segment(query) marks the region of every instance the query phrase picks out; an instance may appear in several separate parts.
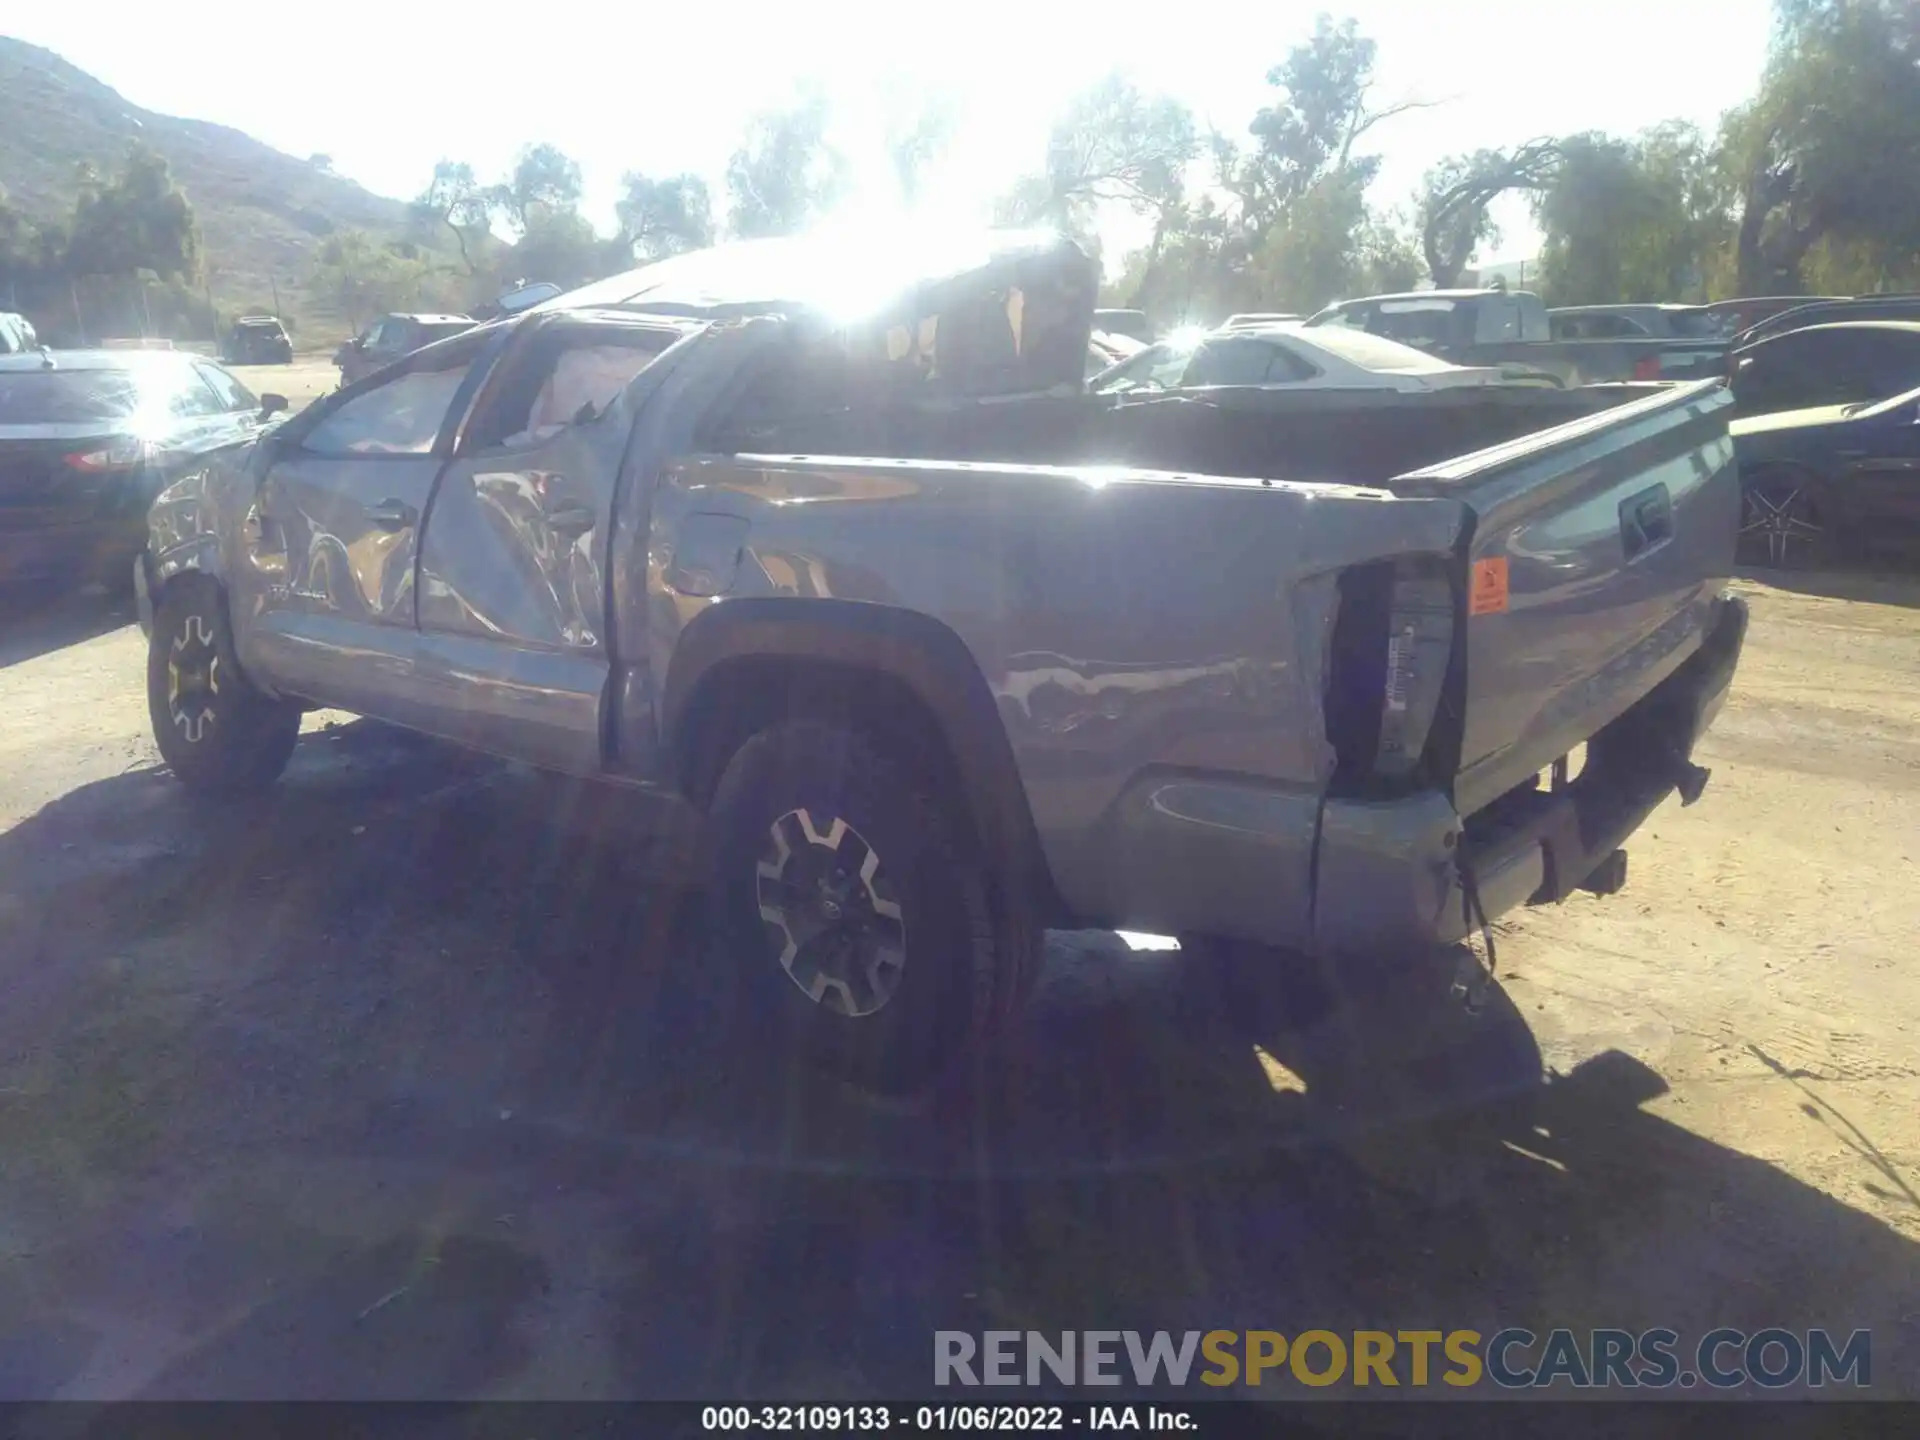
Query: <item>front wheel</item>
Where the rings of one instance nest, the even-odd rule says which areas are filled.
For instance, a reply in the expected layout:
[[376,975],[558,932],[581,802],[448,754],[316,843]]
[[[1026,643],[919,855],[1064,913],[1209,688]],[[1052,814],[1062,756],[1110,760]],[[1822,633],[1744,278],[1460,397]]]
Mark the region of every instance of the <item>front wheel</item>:
[[302,715],[299,706],[265,697],[240,671],[224,601],[216,585],[190,576],[168,586],[156,610],[149,649],[147,681],[150,716],[157,746],[174,775],[190,790],[209,795],[229,795],[263,789],[281,774],[296,744]]
[[950,1066],[1017,992],[1039,937],[1008,918],[956,800],[912,763],[893,755],[880,738],[834,722],[793,719],[762,730],[739,748],[721,776],[710,811],[715,845],[711,889],[720,933],[747,1001],[810,1058],[869,1092],[898,1095],[922,1090]]
[[1824,497],[1815,478],[1800,471],[1766,470],[1744,479],[1741,524],[1738,534],[1738,559],[1743,564],[1780,569],[1811,569],[1823,564],[1831,555],[1832,537]]

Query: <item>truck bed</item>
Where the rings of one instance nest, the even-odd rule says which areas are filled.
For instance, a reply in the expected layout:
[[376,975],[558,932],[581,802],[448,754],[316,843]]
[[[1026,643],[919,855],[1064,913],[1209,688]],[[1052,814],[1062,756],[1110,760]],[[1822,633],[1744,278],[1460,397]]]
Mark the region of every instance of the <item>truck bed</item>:
[[1342,485],[1460,501],[1464,520],[1449,566],[1464,641],[1457,693],[1447,702],[1458,726],[1445,769],[1453,804],[1464,818],[1488,806],[1621,716],[1698,651],[1713,620],[1714,598],[1731,572],[1739,499],[1721,385],[1607,385],[1560,391],[1524,387],[1408,394],[1221,389],[1132,400],[1106,396],[1049,397],[946,410],[890,409],[809,417],[736,439],[735,449],[763,454],[855,455],[1024,465],[1113,466],[1136,470]]

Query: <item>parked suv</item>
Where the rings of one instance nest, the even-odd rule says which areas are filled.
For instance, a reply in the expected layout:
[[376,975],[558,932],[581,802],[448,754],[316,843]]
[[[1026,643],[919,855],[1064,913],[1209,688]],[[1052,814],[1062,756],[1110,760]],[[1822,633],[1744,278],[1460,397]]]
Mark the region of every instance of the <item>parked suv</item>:
[[466,315],[394,313],[383,316],[358,337],[345,343],[335,354],[334,362],[339,368],[343,388],[427,345],[473,328],[476,322]]
[[230,329],[221,357],[226,363],[247,365],[290,364],[293,358],[292,341],[278,316],[257,315],[239,317]]

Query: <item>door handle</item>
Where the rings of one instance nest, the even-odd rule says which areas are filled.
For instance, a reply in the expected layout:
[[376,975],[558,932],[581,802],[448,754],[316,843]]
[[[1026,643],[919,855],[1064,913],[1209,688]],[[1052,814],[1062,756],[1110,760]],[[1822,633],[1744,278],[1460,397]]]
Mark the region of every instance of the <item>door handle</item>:
[[593,510],[583,505],[566,504],[544,512],[544,520],[549,529],[559,534],[577,535],[592,529],[597,520]]
[[363,507],[363,517],[368,523],[381,529],[396,530],[405,528],[415,523],[416,513],[413,508],[396,499],[389,499]]

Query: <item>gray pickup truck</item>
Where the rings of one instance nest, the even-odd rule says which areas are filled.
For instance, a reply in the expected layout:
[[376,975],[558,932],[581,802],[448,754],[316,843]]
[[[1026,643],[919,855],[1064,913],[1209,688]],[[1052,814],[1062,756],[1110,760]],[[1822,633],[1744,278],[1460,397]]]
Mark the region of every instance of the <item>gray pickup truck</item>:
[[[749,989],[829,1063],[878,1088],[922,1085],[1026,994],[1044,926],[1108,926],[1370,961],[1452,942],[1508,908],[1618,886],[1625,838],[1676,788],[1691,802],[1705,778],[1689,755],[1725,697],[1745,633],[1745,605],[1725,596],[1740,501],[1721,385],[1301,394],[1257,388],[1100,397],[1081,384],[1098,272],[1070,243],[998,239],[938,264],[903,248],[767,240],[676,257],[422,350],[196,471],[160,495],[138,575],[153,725],[162,756],[192,790],[225,794],[271,783],[289,759],[303,709],[338,706],[496,754],[706,811],[716,919]],[[1577,775],[1555,764],[1585,742]]]

